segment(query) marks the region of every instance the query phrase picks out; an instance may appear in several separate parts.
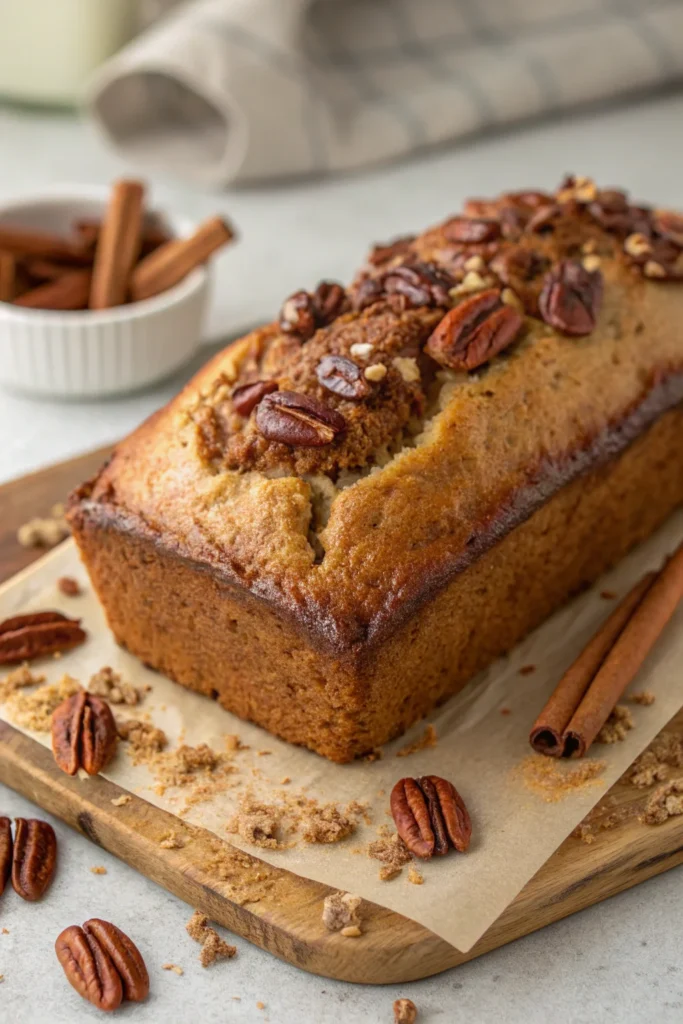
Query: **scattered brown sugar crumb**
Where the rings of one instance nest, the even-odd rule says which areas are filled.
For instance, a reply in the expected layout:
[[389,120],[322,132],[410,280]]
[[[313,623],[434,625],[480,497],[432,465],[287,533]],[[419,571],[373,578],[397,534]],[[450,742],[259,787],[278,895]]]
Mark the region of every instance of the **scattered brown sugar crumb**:
[[17,690],[31,686],[40,684],[45,682],[45,675],[34,673],[30,668],[28,663],[24,663],[8,673],[0,682],[0,703],[5,703]]
[[129,706],[136,706],[140,701],[142,696],[141,692],[129,683],[122,681],[121,675],[117,673],[109,666],[104,666],[90,678],[87,688],[89,692],[105,699],[111,704],[125,704]]
[[272,751],[268,749],[265,749],[257,751],[257,756],[261,757],[262,756],[268,756],[272,754]]
[[97,866],[91,866],[90,870],[92,874],[99,875],[107,875],[107,868],[101,865]]
[[239,835],[244,841],[263,848],[274,849],[282,849],[283,845],[279,838],[280,825],[284,810],[278,806],[259,803],[249,793],[242,798],[240,811],[229,823],[227,827],[228,832]]
[[614,829],[629,819],[635,817],[638,813],[638,807],[630,804],[623,805],[610,810],[605,808],[606,801],[603,801],[589,812],[583,820],[573,831],[571,835],[589,845],[595,842],[598,834]]
[[669,778],[670,768],[683,768],[683,742],[680,737],[671,732],[662,731],[630,767],[623,778],[636,788],[647,788],[657,782],[661,782]]
[[53,547],[69,536],[70,530],[65,517],[65,507],[61,502],[52,507],[49,517],[34,517],[20,527],[17,532],[17,539],[20,545],[25,548],[42,547]]
[[113,806],[120,807],[126,805],[132,801],[132,796],[128,794],[122,794],[120,797],[115,798],[110,801]]
[[261,1001],[257,1001],[256,1004],[256,1008],[260,1010],[264,1010],[266,1008],[266,1004],[265,1004]]
[[371,763],[383,759],[383,751],[381,747],[377,747],[364,754],[362,760]]
[[184,847],[184,840],[173,829],[162,836],[159,845],[160,847],[166,849],[180,849]]
[[193,940],[201,944],[200,962],[203,967],[207,967],[220,960],[225,960],[234,957],[237,951],[236,947],[230,945],[220,938],[217,932],[208,925],[208,917],[199,911],[195,911],[192,917],[186,926],[187,933]]
[[282,785],[287,785],[291,782],[291,778],[288,776],[284,776],[280,781],[281,786]]
[[242,750],[248,750],[249,748],[247,745],[243,744],[239,736],[235,734],[226,734],[224,738],[225,749],[225,753],[232,754]]
[[361,897],[341,891],[328,895],[323,901],[322,922],[329,931],[339,931],[350,926],[358,926],[360,923],[359,908],[362,902]]
[[79,596],[82,592],[80,585],[76,579],[68,576],[58,578],[57,583],[57,589],[65,596],[74,597]]
[[77,680],[65,674],[54,684],[45,684],[31,694],[16,693],[8,700],[8,711],[12,721],[18,725],[39,732],[49,732],[51,727],[51,718],[54,711],[65,699],[82,689]]
[[499,709],[499,713],[503,716],[508,716],[512,713],[511,712],[510,708],[506,707],[503,707]]
[[394,1020],[394,1024],[415,1024],[418,1013],[416,1006],[412,1000],[405,998],[399,998],[393,1002]]
[[433,724],[428,724],[425,729],[421,737],[398,750],[396,757],[404,757],[425,749],[436,747],[438,741],[438,737],[436,729]]
[[610,590],[602,590],[600,593],[600,597],[605,600],[615,600],[618,595],[614,592]]
[[128,754],[133,765],[150,764],[168,743],[165,732],[149,723],[135,718],[117,722],[118,737],[128,743]]
[[533,664],[529,664],[522,666],[519,670],[519,675],[526,676],[532,674],[536,671],[536,666]]
[[644,706],[651,706],[656,700],[655,695],[649,691],[641,691],[628,695],[626,699],[631,703]]
[[3,927],[1,931],[2,934],[10,934],[10,930],[5,927]]
[[305,842],[325,844],[336,843],[355,833],[357,822],[348,814],[339,810],[335,804],[331,803],[318,807],[314,807],[306,812],[303,821],[302,837]]
[[151,758],[149,763],[155,777],[157,793],[162,794],[170,787],[185,787],[189,789],[184,806],[188,807],[212,797],[227,789],[226,777],[235,770],[231,763],[230,755],[214,750],[206,744],[200,744],[195,747],[183,745],[172,751]]
[[627,706],[617,704],[607,720],[603,726],[597,734],[596,741],[600,743],[610,744],[623,741],[628,733],[635,725],[631,710]]
[[378,839],[371,842],[368,847],[368,856],[381,862],[382,866],[379,873],[380,880],[388,881],[398,876],[402,871],[404,865],[411,862],[412,857],[400,836],[396,833],[389,833],[387,826],[382,826],[379,831],[380,835]]
[[421,885],[424,883],[424,877],[414,864],[410,864],[407,877],[410,884]]
[[345,937],[358,937],[362,935],[361,928],[357,925],[351,925],[345,927],[341,929],[340,934]]
[[515,768],[515,774],[519,774],[525,787],[529,790],[539,795],[548,803],[556,802],[588,786],[599,784],[598,777],[604,770],[606,762],[602,760],[586,759],[575,765],[564,764],[560,765],[553,760],[542,755],[530,754]]
[[683,776],[669,781],[656,789],[650,797],[646,805],[643,820],[646,824],[653,825],[661,824],[669,818],[683,814]]
[[175,973],[179,976],[183,976],[184,972],[183,968],[178,965],[171,963],[166,963],[162,965],[162,969],[167,971],[171,971]]

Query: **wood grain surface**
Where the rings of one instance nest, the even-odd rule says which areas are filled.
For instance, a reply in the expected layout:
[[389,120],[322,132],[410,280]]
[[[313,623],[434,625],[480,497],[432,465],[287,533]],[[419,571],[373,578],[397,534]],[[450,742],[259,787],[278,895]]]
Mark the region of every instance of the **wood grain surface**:
[[[415,922],[373,904],[364,904],[362,937],[351,939],[327,931],[321,921],[322,901],[331,890],[242,853],[204,829],[197,828],[135,796],[119,808],[111,802],[124,792],[105,778],[71,779],[55,767],[50,751],[0,721],[0,780],[47,810],[217,922],[290,963],[317,974],[343,980],[367,983],[403,982],[432,975],[473,958],[608,897],[683,862],[683,818],[672,819],[655,828],[638,821],[645,794],[628,785],[617,783],[596,808],[607,816],[623,808],[627,816],[615,827],[598,833],[590,845],[570,836],[474,948],[464,955]],[[10,577],[42,552],[21,550],[16,541],[16,528],[32,516],[48,514],[50,506],[97,469],[109,453],[106,448],[0,486],[0,580]],[[182,845],[175,849],[161,848],[160,841],[172,831]],[[683,711],[669,725],[683,737]]]

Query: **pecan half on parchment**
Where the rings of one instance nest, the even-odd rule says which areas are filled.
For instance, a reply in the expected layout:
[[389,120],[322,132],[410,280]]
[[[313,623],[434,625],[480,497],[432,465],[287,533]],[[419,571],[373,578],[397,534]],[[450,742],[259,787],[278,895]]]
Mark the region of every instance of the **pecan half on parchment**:
[[140,1001],[145,999],[149,991],[149,977],[143,958],[132,940],[113,924],[99,919],[90,919],[81,927],[72,925],[60,933],[55,944],[55,951],[68,980],[80,995],[99,1009],[109,1011],[116,1010],[123,1000]]
[[445,855],[451,846],[460,852],[465,852],[469,847],[472,828],[469,814],[462,799],[451,782],[436,776],[427,776],[417,779],[405,778],[396,783],[390,797],[390,808],[399,834],[410,852],[423,859],[428,859],[435,855]]
[[80,691],[67,699],[53,712],[51,733],[53,755],[58,766],[67,774],[74,775],[81,767],[90,775],[98,774],[109,762],[115,752],[117,741],[117,731],[115,721],[108,704],[102,699],[85,691]]
[[295,447],[320,447],[331,443],[346,427],[346,421],[341,414],[314,398],[296,392],[284,390],[276,392],[264,397],[257,407],[256,416],[256,424],[261,434],[269,440],[276,441]]
[[0,895],[1,895],[11,874],[13,845],[12,840],[11,823],[9,818],[4,816],[0,818]]
[[85,642],[86,634],[80,625],[80,620],[70,619],[61,613],[49,611],[25,614],[11,617],[0,622],[0,664],[30,660],[56,652],[66,651]]
[[36,901],[43,895],[50,883],[55,870],[57,846],[54,830],[47,822],[35,819],[16,818],[15,823],[15,834],[12,861],[12,882],[14,890],[26,901]]
[[484,364],[514,341],[524,323],[523,317],[516,309],[503,303],[500,292],[494,288],[479,293],[462,302],[447,313],[434,330],[425,347],[426,352],[440,365],[459,371],[473,370]]
[[575,260],[564,260],[545,275],[543,288],[539,297],[539,310],[544,321],[559,331],[574,336],[583,336],[591,333],[595,328],[602,302],[603,280],[600,270],[588,272],[581,263]]

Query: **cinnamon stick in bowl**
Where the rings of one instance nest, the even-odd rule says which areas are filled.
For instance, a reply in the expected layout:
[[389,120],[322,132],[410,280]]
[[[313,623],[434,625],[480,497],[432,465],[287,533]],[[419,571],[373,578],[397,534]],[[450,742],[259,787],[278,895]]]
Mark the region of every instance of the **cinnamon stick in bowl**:
[[131,283],[131,296],[134,301],[150,298],[171,288],[207,259],[215,251],[232,240],[234,236],[232,229],[220,216],[214,216],[203,222],[192,235],[186,238],[174,239],[157,248],[139,262],[133,273]]
[[628,594],[564,675],[531,730],[530,743],[536,752],[555,757],[583,757],[588,750],[669,621],[683,595],[683,544],[666,563],[659,574],[649,573]]

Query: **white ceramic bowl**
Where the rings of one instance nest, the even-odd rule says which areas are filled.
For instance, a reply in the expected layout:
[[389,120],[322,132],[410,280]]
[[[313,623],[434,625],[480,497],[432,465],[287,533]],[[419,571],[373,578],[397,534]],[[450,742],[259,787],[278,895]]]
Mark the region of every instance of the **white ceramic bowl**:
[[[0,302],[0,383],[22,392],[45,396],[75,398],[133,391],[169,375],[192,356],[199,344],[209,294],[210,272],[204,265],[196,269],[176,286],[153,298],[106,310],[60,311],[34,310]],[[69,235],[74,220],[102,216],[108,195],[108,188],[61,191],[0,204],[0,224]],[[194,226],[189,221],[162,213],[158,217],[174,236],[190,235]]]

